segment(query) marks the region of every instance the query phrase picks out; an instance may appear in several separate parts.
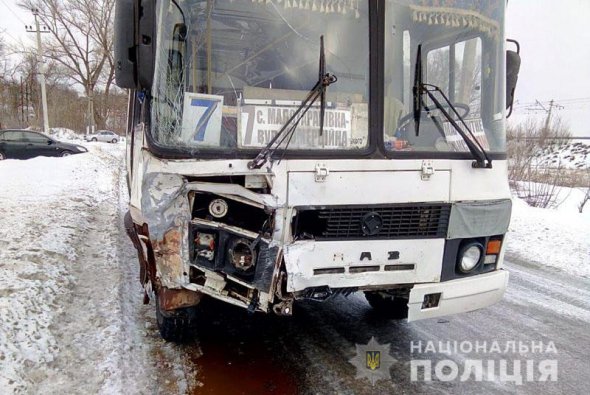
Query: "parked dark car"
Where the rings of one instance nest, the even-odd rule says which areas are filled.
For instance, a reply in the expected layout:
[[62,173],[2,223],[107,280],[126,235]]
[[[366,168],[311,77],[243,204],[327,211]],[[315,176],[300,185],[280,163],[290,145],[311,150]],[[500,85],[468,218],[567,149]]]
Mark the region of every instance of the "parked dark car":
[[39,156],[66,156],[79,153],[88,152],[85,147],[78,145],[61,142],[51,138],[41,133],[25,130],[0,130],[0,160],[7,159],[27,159]]

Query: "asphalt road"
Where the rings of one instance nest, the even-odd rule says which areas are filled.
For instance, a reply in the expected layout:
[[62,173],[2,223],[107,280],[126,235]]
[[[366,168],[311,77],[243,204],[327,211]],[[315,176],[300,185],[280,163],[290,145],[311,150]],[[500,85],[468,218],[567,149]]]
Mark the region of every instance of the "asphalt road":
[[[361,294],[335,298],[323,303],[308,302],[299,304],[290,318],[260,315],[250,316],[240,309],[211,300],[202,303],[200,324],[193,343],[182,346],[182,352],[194,365],[191,394],[339,394],[432,393],[501,394],[510,393],[541,394],[588,394],[587,380],[590,375],[590,279],[575,278],[564,273],[514,262],[506,265],[511,274],[508,290],[502,302],[486,309],[471,313],[411,323],[386,319],[375,314]],[[374,387],[367,378],[356,378],[357,369],[348,361],[357,355],[356,344],[367,344],[373,336],[380,345],[390,344],[390,355],[394,360],[387,378],[376,381]],[[411,380],[411,360],[430,360],[432,381],[425,381],[420,368],[417,380]],[[548,381],[539,382],[541,375],[538,369],[540,363],[557,364],[557,375],[548,376]],[[480,379],[469,367],[480,360],[484,370]],[[444,353],[446,343],[454,347],[455,341],[458,346],[458,352]],[[457,377],[448,381],[442,381],[452,376],[453,365],[458,369]],[[446,366],[437,377],[435,365]],[[513,369],[520,367],[520,374]],[[432,347],[426,352],[430,341]]]

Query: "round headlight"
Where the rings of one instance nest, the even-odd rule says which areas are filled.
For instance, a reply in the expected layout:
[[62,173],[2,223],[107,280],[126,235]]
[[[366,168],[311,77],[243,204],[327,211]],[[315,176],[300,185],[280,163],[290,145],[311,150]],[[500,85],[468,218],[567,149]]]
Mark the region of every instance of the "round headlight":
[[467,273],[471,271],[477,266],[481,259],[483,252],[483,247],[479,244],[470,244],[463,249],[458,266],[460,271],[464,273]]
[[223,199],[218,198],[211,201],[209,205],[209,211],[212,216],[216,218],[221,218],[225,216],[227,214],[228,210],[228,206],[227,202]]

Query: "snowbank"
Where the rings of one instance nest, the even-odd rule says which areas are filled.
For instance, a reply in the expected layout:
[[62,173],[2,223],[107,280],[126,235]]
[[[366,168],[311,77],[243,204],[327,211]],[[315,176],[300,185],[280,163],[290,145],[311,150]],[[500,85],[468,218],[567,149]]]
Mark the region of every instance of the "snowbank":
[[58,127],[59,128],[50,128],[49,135],[54,138],[61,141],[77,141],[83,139],[83,135],[78,133],[71,129]]
[[537,153],[534,163],[542,167],[559,167],[569,169],[586,169],[590,168],[590,144],[577,140],[566,142],[561,142],[550,145],[543,150]]
[[[58,298],[68,293],[73,281],[70,266],[76,264],[81,257],[75,247],[75,240],[80,229],[84,229],[87,219],[83,212],[91,205],[95,205],[106,199],[112,198],[113,172],[97,170],[105,165],[97,155],[81,154],[63,158],[39,157],[25,161],[17,160],[7,160],[0,162],[0,322],[0,392],[28,392],[35,378],[30,375],[34,368],[53,362],[59,350],[52,326],[64,307],[56,304]],[[89,174],[93,179],[89,184]]]
[[77,393],[81,394],[156,393],[182,393],[188,386],[184,368],[192,369],[173,345],[163,343],[158,333],[152,306],[141,305],[143,295],[137,276],[136,253],[125,233],[121,219],[127,208],[128,200],[123,161],[125,144],[85,143],[90,152],[62,158],[40,157],[28,160],[5,160],[0,162],[0,393]]
[[555,209],[546,209],[531,207],[522,200],[514,196],[512,218],[508,235],[507,250],[508,258],[514,257],[522,261],[544,266],[560,269],[574,275],[590,278],[590,203],[586,205],[584,212],[580,214],[577,207],[585,193],[580,189],[562,188],[556,201],[562,203]]

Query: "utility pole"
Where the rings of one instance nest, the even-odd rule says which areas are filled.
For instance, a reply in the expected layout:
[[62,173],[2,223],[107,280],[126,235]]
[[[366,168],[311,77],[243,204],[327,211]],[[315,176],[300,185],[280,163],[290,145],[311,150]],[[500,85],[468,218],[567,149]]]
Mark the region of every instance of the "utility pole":
[[[554,100],[552,99],[549,104],[549,107],[547,111],[546,109],[547,115],[544,128],[546,132],[549,129],[551,116],[553,107],[554,107]],[[545,109],[542,105],[541,106]]]
[[94,105],[93,88],[90,82],[88,82],[87,87],[87,97],[88,101],[87,108],[87,127],[86,134],[93,134],[95,129],[94,120]]
[[540,132],[540,144],[544,144],[545,139],[549,136],[551,117],[554,109],[563,109],[564,107],[555,102],[552,98],[547,106],[543,105],[539,100],[535,100],[535,107],[530,107],[527,109],[535,112],[539,111],[543,111],[547,114],[543,128]]
[[30,100],[31,92],[30,77],[27,77],[26,81],[25,82],[25,91],[26,111],[26,123],[28,126],[29,121],[30,111]]
[[45,79],[46,66],[43,59],[43,52],[41,38],[41,33],[48,33],[49,29],[45,26],[43,31],[41,31],[38,18],[39,10],[33,7],[32,12],[35,19],[35,31],[32,26],[25,26],[27,32],[32,33],[36,33],[38,65],[38,78],[41,88],[41,95],[43,118],[44,133],[49,133],[49,128],[47,104],[46,84]]
[[24,97],[25,93],[23,87],[23,80],[21,75],[20,78],[20,95],[21,115],[21,124],[24,125],[25,121],[25,114],[24,101]]

